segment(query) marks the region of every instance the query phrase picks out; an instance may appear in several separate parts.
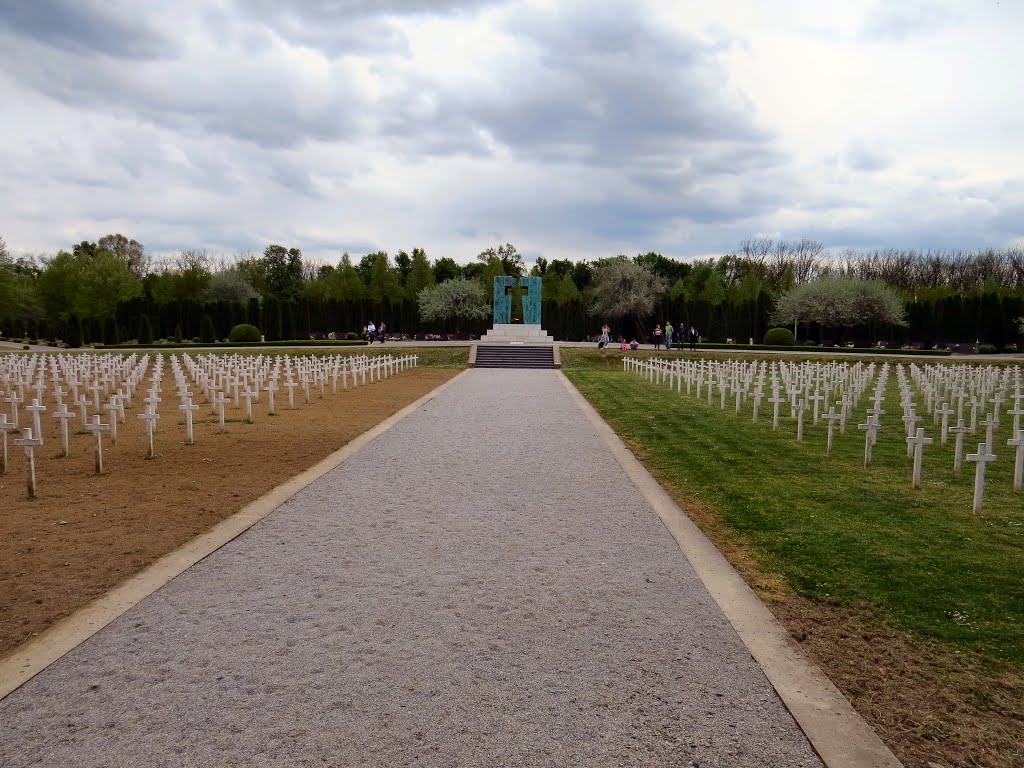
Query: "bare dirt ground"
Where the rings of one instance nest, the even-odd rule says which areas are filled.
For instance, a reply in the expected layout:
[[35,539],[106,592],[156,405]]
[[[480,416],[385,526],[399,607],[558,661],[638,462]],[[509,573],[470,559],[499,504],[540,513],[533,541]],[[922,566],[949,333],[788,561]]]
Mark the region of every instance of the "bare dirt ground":
[[[670,495],[716,544],[801,646],[810,659],[833,681],[907,768],[1022,768],[1024,757],[1024,674],[1013,668],[992,669],[976,658],[918,639],[885,624],[867,608],[808,600],[791,592],[782,579],[765,570],[742,540],[725,527],[709,509],[681,488],[659,478]],[[641,456],[640,446],[630,445]]]
[[[383,381],[331,394],[329,384],[322,400],[314,390],[310,405],[296,392],[296,409],[287,409],[287,397],[278,396],[276,417],[268,417],[266,398],[254,404],[254,424],[243,423],[243,410],[227,409],[227,433],[220,434],[218,421],[206,404],[196,415],[195,444],[187,447],[171,376],[165,376],[154,460],[146,460],[147,445],[142,422],[134,417],[138,407],[129,410],[114,446],[104,437],[104,474],[95,475],[92,435],[72,434],[69,458],[58,458],[61,442],[52,401],[42,419],[46,444],[36,452],[38,499],[27,499],[25,461],[22,449],[11,446],[9,472],[0,478],[0,657],[57,621],[278,485],[329,455],[363,432],[456,375],[458,371],[420,368],[406,371]],[[31,425],[30,414],[21,413],[22,424]],[[71,430],[81,429],[77,419],[71,422]]]

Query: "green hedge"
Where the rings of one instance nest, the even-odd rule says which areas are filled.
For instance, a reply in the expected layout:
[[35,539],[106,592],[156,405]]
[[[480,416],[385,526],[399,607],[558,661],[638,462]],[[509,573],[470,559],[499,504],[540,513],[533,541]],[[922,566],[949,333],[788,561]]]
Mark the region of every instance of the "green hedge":
[[[810,347],[802,345],[785,346],[781,345],[757,345],[702,342],[697,345],[697,349],[722,350],[765,351],[782,351],[794,353],[807,352],[836,353],[852,353],[886,355],[927,356],[950,356],[954,353],[950,350],[899,349],[881,348],[853,348],[838,346],[827,347],[821,346]],[[679,351],[678,347],[672,351]]]
[[102,345],[95,345],[94,349],[107,349],[111,350],[141,348],[187,348],[270,347],[336,346],[342,347],[351,346],[366,346],[368,342],[361,340],[293,340],[289,341],[246,342],[223,342],[216,344],[181,344],[169,343]]

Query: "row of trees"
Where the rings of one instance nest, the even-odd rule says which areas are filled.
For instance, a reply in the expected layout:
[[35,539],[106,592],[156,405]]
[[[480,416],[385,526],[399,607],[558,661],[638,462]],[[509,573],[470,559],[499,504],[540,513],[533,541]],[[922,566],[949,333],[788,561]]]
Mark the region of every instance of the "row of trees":
[[[487,305],[493,276],[532,274],[542,277],[545,326],[559,338],[583,338],[606,320],[617,322],[619,334],[644,338],[655,322],[694,323],[709,338],[759,338],[771,323],[797,324],[805,335],[831,339],[882,337],[913,341],[1017,340],[1013,314],[1024,292],[1024,253],[1019,249],[952,252],[880,251],[831,255],[818,240],[749,239],[724,257],[684,262],[655,253],[583,261],[538,259],[529,266],[511,243],[488,249],[466,265],[445,256],[431,261],[423,250],[369,253],[356,259],[344,253],[336,265],[307,260],[298,248],[273,243],[260,254],[245,252],[228,259],[214,259],[202,250],[187,250],[163,260],[150,259],[141,243],[118,233],[49,256],[13,258],[0,239],[0,329],[7,335],[64,338],[72,325],[88,340],[138,339],[143,315],[157,337],[199,337],[204,315],[218,338],[236,322],[254,322],[271,338],[359,330],[371,317],[402,333],[447,332],[474,333],[490,324]],[[883,291],[886,299],[868,302],[864,291]],[[448,304],[462,301],[458,312]]]

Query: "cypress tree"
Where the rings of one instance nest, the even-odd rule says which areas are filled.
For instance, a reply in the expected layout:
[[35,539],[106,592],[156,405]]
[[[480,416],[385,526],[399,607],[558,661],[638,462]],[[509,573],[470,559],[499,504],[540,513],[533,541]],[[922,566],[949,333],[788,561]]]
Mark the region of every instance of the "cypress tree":
[[71,314],[68,318],[67,324],[66,341],[69,347],[74,348],[81,347],[83,342],[83,332],[81,318],[75,314]]
[[116,320],[112,317],[108,317],[103,323],[102,334],[102,340],[103,344],[110,345],[120,344]]
[[138,343],[143,344],[149,344],[153,343],[153,331],[151,322],[148,314],[144,314],[139,317],[138,338]]
[[209,314],[204,314],[201,319],[200,326],[200,339],[201,343],[206,344],[214,343],[217,337],[216,334],[212,319]]

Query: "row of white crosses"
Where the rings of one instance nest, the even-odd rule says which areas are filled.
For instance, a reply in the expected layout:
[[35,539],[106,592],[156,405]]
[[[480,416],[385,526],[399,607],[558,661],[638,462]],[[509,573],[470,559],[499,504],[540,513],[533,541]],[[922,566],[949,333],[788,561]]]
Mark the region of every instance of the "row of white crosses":
[[[155,443],[165,363],[162,353],[151,359],[149,355],[80,354],[0,355],[0,475],[7,472],[9,463],[8,434],[22,432],[12,441],[26,453],[29,497],[36,496],[35,449],[45,445],[40,415],[48,410],[43,401],[52,397],[55,417],[60,423],[61,457],[70,455],[69,422],[79,418],[83,431],[94,436],[95,473],[102,474],[104,433],[116,444],[119,426],[125,424],[126,412],[141,389],[143,410],[135,415],[144,423],[147,437],[147,458],[155,458]],[[192,386],[201,391],[225,431],[224,405],[245,400],[246,422],[253,422],[253,402],[259,402],[261,391],[268,394],[269,414],[275,414],[275,396],[282,385],[287,390],[289,408],[295,408],[295,389],[300,387],[305,403],[310,403],[312,388],[323,398],[328,381],[336,394],[340,378],[343,389],[379,381],[418,365],[418,355],[342,356],[231,356],[201,355],[197,357],[171,355],[170,365],[185,421],[187,445],[195,442],[194,416],[202,407],[193,401]],[[32,426],[21,426],[23,410],[25,421],[31,420]]]
[[[31,415],[32,427],[22,428],[22,437],[14,440],[15,445],[23,447],[27,458],[29,497],[36,496],[34,449],[44,445],[41,414],[47,410],[44,394],[51,390],[56,407],[52,417],[59,419],[63,456],[69,453],[68,421],[79,416],[68,408],[66,397],[79,409],[85,430],[98,432],[101,415],[95,413],[92,424],[87,421],[90,406],[96,411],[100,410],[101,394],[111,400],[104,408],[119,413],[123,421],[123,398],[128,397],[148,363],[148,357],[76,355],[33,356],[9,355],[0,359],[0,400],[10,406],[11,421],[7,421],[7,413],[0,414],[0,473],[6,473],[8,465],[7,434],[19,428],[19,411],[23,409]],[[30,392],[33,396],[30,404],[19,407],[28,397]]]
[[[1021,432],[1020,416],[1024,414],[1020,367],[929,365],[925,366],[829,362],[802,362],[726,360],[634,358],[623,358],[623,371],[639,375],[651,382],[713,402],[716,392],[720,410],[732,406],[738,415],[749,399],[754,423],[759,420],[763,399],[772,407],[772,428],[778,430],[783,409],[796,421],[796,439],[803,442],[805,419],[827,421],[826,452],[831,453],[836,432],[845,435],[847,422],[862,399],[869,400],[865,421],[856,426],[864,433],[864,465],[870,465],[886,411],[884,404],[891,374],[895,373],[901,408],[888,416],[903,423],[908,457],[912,458],[911,485],[921,488],[923,451],[936,441],[921,424],[929,415],[943,445],[951,434],[955,436],[953,470],[960,472],[963,459],[976,464],[974,511],[980,511],[984,489],[985,466],[996,459],[994,447],[1003,405],[1014,405],[1004,413],[1012,418],[1012,432],[1006,444],[1015,447],[1014,489],[1020,491],[1024,485],[1024,437]],[[983,431],[984,437],[976,453],[963,454],[964,438]],[[956,417],[956,426],[950,426],[950,417]]]

